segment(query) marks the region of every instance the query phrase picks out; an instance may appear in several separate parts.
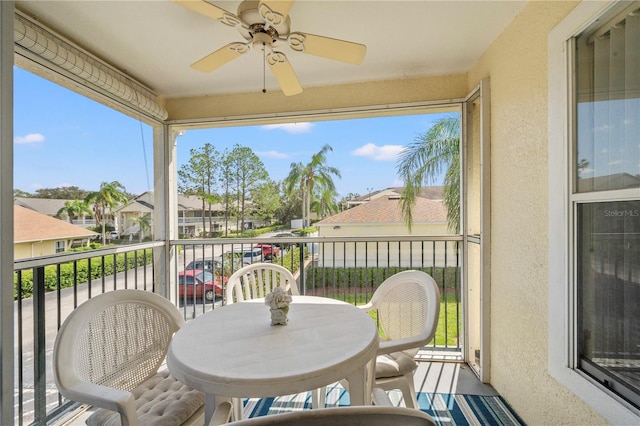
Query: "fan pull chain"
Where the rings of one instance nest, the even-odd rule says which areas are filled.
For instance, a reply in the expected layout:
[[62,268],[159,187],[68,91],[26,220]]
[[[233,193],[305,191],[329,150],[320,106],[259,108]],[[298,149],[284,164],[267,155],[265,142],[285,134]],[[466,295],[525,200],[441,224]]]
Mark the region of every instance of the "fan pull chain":
[[262,92],[265,93],[266,93],[266,45],[267,44],[263,43],[263,88]]

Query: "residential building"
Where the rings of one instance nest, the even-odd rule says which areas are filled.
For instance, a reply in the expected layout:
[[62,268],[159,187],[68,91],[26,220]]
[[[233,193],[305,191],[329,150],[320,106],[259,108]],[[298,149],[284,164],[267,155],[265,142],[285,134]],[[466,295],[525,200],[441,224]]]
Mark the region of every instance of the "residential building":
[[[315,223],[320,238],[351,237],[357,240],[359,236],[364,240],[382,236],[406,236],[410,235],[439,236],[451,234],[447,227],[446,207],[441,199],[439,190],[432,191],[425,189],[422,194],[440,199],[427,198],[421,195],[416,198],[411,229],[407,226],[401,210],[399,189],[389,190],[379,191],[376,195],[356,206]],[[396,266],[402,264],[410,264],[412,259],[416,261],[424,257],[431,258],[437,255],[436,265],[443,266],[448,253],[428,245],[417,250],[409,244],[396,243],[399,247],[381,246],[360,241],[330,246],[321,245],[317,257],[319,266],[332,266],[336,265],[349,266]]]
[[[65,203],[75,200],[24,197],[14,197],[14,205],[22,206],[51,217],[58,217],[58,212],[65,207]],[[91,215],[87,214],[83,214],[81,217],[73,219],[73,224],[87,228],[95,226],[96,224],[95,218]],[[69,221],[66,213],[62,213],[60,219]]]
[[[377,190],[350,200],[345,201],[344,205],[345,205],[347,209],[355,206],[360,205],[379,197],[389,195],[401,195],[403,187],[391,187],[383,190]],[[442,199],[442,186],[426,186],[428,187],[423,187],[420,197],[431,199]]]
[[86,229],[32,210],[21,206],[14,206],[14,259],[21,259],[46,256],[64,252],[74,247],[87,247],[92,239],[98,237],[98,233]]
[[[205,202],[204,207],[201,199],[193,195],[188,196],[177,195],[178,229],[179,234],[189,237],[199,237],[212,232],[224,232],[225,226],[224,205],[220,203],[215,203],[210,206]],[[125,237],[130,235],[138,239],[140,228],[135,219],[149,214],[150,228],[147,237],[154,235],[153,219],[154,203],[153,191],[148,191],[132,199],[125,205],[115,210],[117,221],[120,225],[118,231]],[[245,220],[245,228],[248,229],[268,225],[267,221],[249,216]],[[228,231],[237,230],[238,223],[235,216],[230,216],[227,225]]]

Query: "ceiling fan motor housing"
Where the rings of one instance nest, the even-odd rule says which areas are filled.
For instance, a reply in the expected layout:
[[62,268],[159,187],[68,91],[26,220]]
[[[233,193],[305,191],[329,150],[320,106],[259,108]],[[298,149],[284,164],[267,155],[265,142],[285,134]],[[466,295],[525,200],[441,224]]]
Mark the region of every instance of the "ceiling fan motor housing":
[[254,39],[255,34],[262,33],[268,34],[271,38],[271,42],[275,42],[280,37],[287,37],[290,32],[291,21],[289,16],[283,19],[281,15],[271,11],[266,4],[260,5],[260,2],[256,0],[245,0],[238,6],[237,15],[243,25],[237,27],[242,36],[248,41]]

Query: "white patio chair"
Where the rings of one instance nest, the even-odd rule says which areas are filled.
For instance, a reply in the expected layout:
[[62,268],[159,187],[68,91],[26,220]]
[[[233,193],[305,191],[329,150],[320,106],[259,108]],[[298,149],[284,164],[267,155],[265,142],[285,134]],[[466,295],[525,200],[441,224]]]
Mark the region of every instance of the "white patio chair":
[[[180,312],[171,302],[159,295],[140,290],[116,290],[96,296],[83,303],[69,315],[58,332],[53,349],[53,375],[59,391],[65,398],[94,406],[98,408],[87,420],[88,425],[177,425],[190,424],[202,418],[204,395],[200,392],[189,388],[172,377],[167,370],[158,371],[164,361],[172,336],[185,323]],[[230,412],[230,407],[225,404],[218,413],[221,422],[226,422],[224,411]]]
[[[401,389],[406,407],[418,409],[418,405],[413,377],[417,364],[414,358],[420,348],[430,342],[434,337],[438,323],[440,307],[440,294],[438,286],[430,275],[421,271],[409,270],[395,274],[388,278],[377,288],[368,304],[358,307],[366,311],[377,310],[377,317],[382,334],[376,359],[374,378],[374,387],[386,390]],[[319,390],[320,405],[324,405],[324,397],[326,389]],[[343,385],[348,388],[348,383],[343,380]]]
[[352,426],[356,425],[377,426],[434,426],[435,422],[432,417],[422,411],[401,407],[375,406],[354,406],[350,407],[335,407],[301,411],[263,416],[229,423],[235,426],[324,426],[328,425],[335,426]]
[[410,270],[395,274],[383,282],[375,291],[370,302],[359,307],[366,311],[377,309],[377,318],[384,337],[381,338],[375,369],[375,387],[386,390],[401,389],[406,407],[418,408],[413,376],[418,364],[414,358],[421,347],[429,343],[434,337],[438,323],[440,308],[440,293],[437,284],[429,274],[421,271]]
[[[228,305],[238,302],[264,297],[276,287],[282,287],[289,291],[294,295],[299,295],[297,284],[291,272],[287,269],[277,264],[269,263],[252,263],[254,264],[244,266],[232,274],[229,278],[226,284],[225,297],[225,303]],[[232,398],[233,419],[238,420],[243,418],[243,406],[241,398]]]
[[298,286],[291,272],[287,269],[277,264],[269,263],[256,263],[242,267],[232,274],[229,278],[226,284],[225,297],[225,304],[231,304],[247,300],[265,297],[269,293],[276,287],[282,287],[290,291],[294,295],[299,295]]

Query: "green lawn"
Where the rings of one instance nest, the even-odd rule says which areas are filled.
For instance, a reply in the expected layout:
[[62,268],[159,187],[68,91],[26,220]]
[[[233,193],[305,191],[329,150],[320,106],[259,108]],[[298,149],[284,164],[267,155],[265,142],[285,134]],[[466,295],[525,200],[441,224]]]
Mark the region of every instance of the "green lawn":
[[[436,346],[458,347],[459,343],[460,334],[462,330],[461,305],[459,301],[456,301],[455,295],[450,294],[445,298],[448,300],[441,302],[438,326],[436,331],[435,340]],[[371,295],[366,296],[347,293],[336,295],[334,298],[353,304],[360,305],[366,304]],[[373,320],[377,322],[377,311],[372,309],[369,313]],[[384,338],[384,333],[380,330],[380,335]]]

